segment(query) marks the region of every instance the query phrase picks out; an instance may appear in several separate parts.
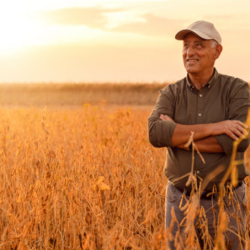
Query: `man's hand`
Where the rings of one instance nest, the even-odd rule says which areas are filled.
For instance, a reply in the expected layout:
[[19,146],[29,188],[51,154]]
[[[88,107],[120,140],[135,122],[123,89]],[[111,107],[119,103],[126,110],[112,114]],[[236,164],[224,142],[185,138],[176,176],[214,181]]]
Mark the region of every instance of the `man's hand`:
[[161,120],[165,121],[169,121],[174,122],[173,119],[172,120],[169,116],[161,114],[160,117]]
[[242,138],[246,138],[244,137],[248,135],[248,133],[246,129],[248,129],[248,126],[245,124],[237,120],[228,120],[224,121],[216,123],[211,123],[210,126],[211,131],[211,135],[214,136],[222,134],[226,134],[232,138],[232,139],[237,140],[241,137]]
[[[229,136],[235,140],[237,140],[239,136],[240,137],[248,134],[249,133],[245,130],[249,127],[248,126],[239,121],[235,120],[228,120],[220,122],[209,124],[210,125],[211,125],[212,134],[213,135],[197,141],[195,141],[196,148],[197,147],[200,152],[209,153],[219,153],[224,152],[223,148],[222,147],[218,142],[214,136],[214,135],[225,134],[229,135]],[[160,119],[164,121],[168,121],[175,122],[169,116],[165,115],[160,115]],[[190,150],[189,147],[186,147],[186,143],[176,146],[179,148],[186,150]]]
[[[248,135],[247,128],[248,130],[248,126],[240,121],[236,120],[226,120],[216,123],[206,124],[209,125],[211,133],[211,136],[214,136],[222,134],[226,134],[235,140],[238,140],[239,137],[243,138]],[[165,115],[160,115],[160,119],[164,121],[169,121],[174,122],[169,116]]]

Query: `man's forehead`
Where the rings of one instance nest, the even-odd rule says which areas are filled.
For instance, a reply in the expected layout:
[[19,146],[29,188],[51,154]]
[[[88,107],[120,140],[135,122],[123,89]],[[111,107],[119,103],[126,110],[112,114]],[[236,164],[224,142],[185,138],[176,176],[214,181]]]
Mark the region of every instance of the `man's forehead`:
[[204,39],[195,34],[191,32],[187,34],[186,34],[183,40],[183,42],[188,42],[192,40],[192,41],[197,42],[204,42],[209,41],[211,40]]

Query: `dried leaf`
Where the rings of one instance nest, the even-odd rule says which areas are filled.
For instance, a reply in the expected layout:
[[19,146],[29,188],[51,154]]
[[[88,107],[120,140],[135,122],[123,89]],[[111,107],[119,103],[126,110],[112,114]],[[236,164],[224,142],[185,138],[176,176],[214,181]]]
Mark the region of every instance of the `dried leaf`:
[[184,146],[187,147],[189,147],[192,142],[193,142],[193,138],[194,132],[191,131],[191,135],[188,141]]
[[189,186],[192,182],[191,172],[189,176],[189,177],[186,183],[186,186]]
[[95,193],[97,190],[97,185],[92,185],[92,189]]
[[103,182],[104,180],[104,176],[99,176],[96,182],[96,186],[97,185]]
[[107,184],[103,183],[102,182],[99,186],[100,190],[111,190],[109,186]]
[[200,157],[203,163],[205,164],[205,161],[203,157],[197,147],[195,143],[193,143],[193,144],[195,148],[195,149]]
[[234,166],[231,173],[231,182],[234,187],[236,187],[238,183],[238,170],[236,166]]

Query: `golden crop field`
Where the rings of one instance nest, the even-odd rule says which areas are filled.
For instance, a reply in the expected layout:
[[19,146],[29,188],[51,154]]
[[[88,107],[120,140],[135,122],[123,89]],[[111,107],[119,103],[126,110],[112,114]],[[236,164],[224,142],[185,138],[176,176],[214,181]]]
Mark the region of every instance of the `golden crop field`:
[[112,106],[101,102],[97,105],[87,104],[72,107],[50,106],[46,108],[36,107],[15,107],[1,106],[0,111],[0,159],[1,163],[0,174],[0,249],[155,249],[165,249],[164,216],[165,192],[167,181],[163,171],[166,149],[154,149],[148,141],[147,132],[147,119],[153,106]]
[[150,146],[147,137],[147,120],[150,110],[106,107],[104,105],[92,106],[87,104],[77,108],[49,108],[45,110],[38,108],[1,108],[1,141],[1,153],[0,226],[1,238],[0,249],[115,249],[144,249],[158,241],[159,233],[163,227],[165,191],[166,180],[162,170],[165,154],[165,150],[156,150]]

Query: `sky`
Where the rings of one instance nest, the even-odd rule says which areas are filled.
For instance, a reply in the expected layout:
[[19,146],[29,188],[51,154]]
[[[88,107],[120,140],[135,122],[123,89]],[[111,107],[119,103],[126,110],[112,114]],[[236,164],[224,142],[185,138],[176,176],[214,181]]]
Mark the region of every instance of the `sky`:
[[28,0],[7,0],[0,3],[0,83],[23,82],[118,82],[173,82],[185,77],[186,73],[183,65],[181,53],[182,49],[182,42],[175,40],[175,34],[197,20],[206,20],[214,23],[222,38],[223,51],[215,66],[219,72],[241,78],[250,82],[250,51],[249,47],[250,33],[250,0],[201,0],[135,1],[122,1],[44,0],[40,1]]

